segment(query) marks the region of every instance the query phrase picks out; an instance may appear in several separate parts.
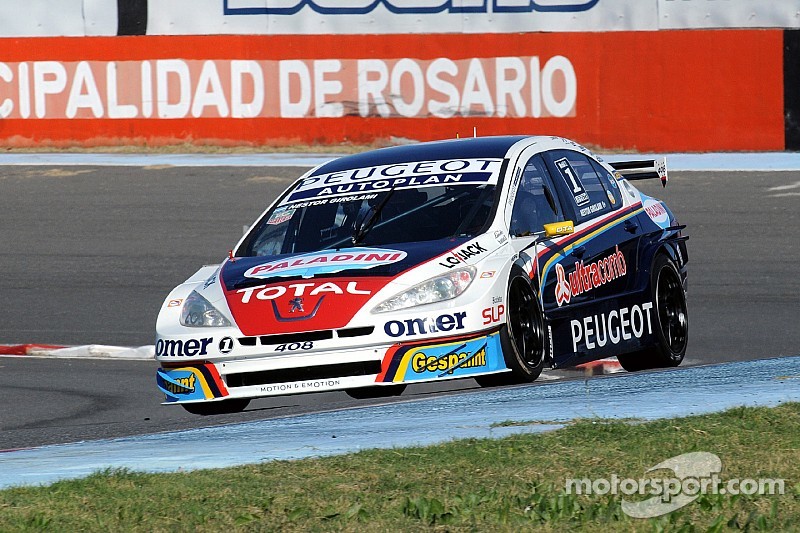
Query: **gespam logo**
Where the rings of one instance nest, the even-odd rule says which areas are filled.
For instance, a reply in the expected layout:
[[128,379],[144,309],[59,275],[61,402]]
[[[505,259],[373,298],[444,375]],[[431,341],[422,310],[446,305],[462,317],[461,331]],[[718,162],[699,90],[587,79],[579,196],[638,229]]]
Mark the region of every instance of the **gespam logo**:
[[446,342],[440,344],[410,345],[401,345],[387,353],[388,368],[385,374],[379,376],[379,381],[390,382],[416,381],[466,376],[498,371],[506,369],[499,343],[499,333],[494,333],[470,339]]
[[345,270],[368,269],[401,261],[407,256],[406,252],[397,250],[373,248],[353,248],[334,252],[317,252],[305,254],[287,259],[278,260],[262,264],[254,267],[245,272],[245,277],[262,279],[274,277],[281,277],[300,276],[307,278],[322,274],[328,274],[340,272]]
[[165,395],[168,402],[191,400],[204,400],[225,395],[214,381],[213,377],[207,379],[201,368],[185,367],[172,369],[161,368],[157,372],[157,386]]
[[418,374],[426,372],[441,372],[440,377],[448,374],[452,374],[459,368],[473,368],[486,366],[486,346],[485,344],[475,352],[463,351],[446,354],[442,356],[428,355],[423,352],[417,352],[413,357],[411,361],[411,367],[414,372]]

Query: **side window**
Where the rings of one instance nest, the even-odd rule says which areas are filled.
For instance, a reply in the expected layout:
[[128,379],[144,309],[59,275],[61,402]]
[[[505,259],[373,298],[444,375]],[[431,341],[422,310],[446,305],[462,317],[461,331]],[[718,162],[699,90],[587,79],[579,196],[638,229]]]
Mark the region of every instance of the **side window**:
[[[527,162],[522,174],[520,184],[517,190],[513,208],[510,229],[510,235],[515,236],[529,235],[543,230],[544,224],[564,220],[561,208],[548,171],[542,157],[537,154]],[[550,200],[545,192],[545,188],[549,192]],[[551,199],[554,205],[550,204]]]
[[[560,177],[565,183],[569,192],[568,201],[571,200],[579,223],[612,210],[613,205],[608,194],[589,157],[579,153],[565,150],[559,150],[550,153],[552,163]],[[615,196],[614,201],[618,203]]]
[[616,180],[608,170],[595,160],[591,160],[592,165],[599,176],[606,190],[606,195],[609,201],[612,205],[612,210],[622,206],[622,197],[619,185]]

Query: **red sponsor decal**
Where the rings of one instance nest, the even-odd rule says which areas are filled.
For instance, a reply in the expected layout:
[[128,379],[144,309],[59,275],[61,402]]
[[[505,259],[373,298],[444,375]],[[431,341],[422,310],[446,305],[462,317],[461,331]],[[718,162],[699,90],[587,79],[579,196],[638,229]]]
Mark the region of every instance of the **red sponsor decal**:
[[660,202],[647,202],[644,206],[645,211],[651,219],[657,222],[662,222],[667,220],[668,216],[666,211],[663,206]]
[[245,277],[256,278],[266,278],[276,276],[293,276],[298,275],[335,272],[347,269],[366,269],[381,265],[394,263],[405,258],[407,254],[403,251],[376,249],[363,249],[359,248],[349,252],[315,252],[306,254],[289,259],[270,262],[252,268],[245,273]]
[[332,329],[344,327],[372,296],[387,284],[392,278],[379,278],[336,279],[297,281],[289,283],[275,283],[236,290],[226,291],[226,299],[237,325],[246,336],[302,331]]
[[572,297],[585,293],[626,275],[627,269],[624,255],[617,246],[615,252],[609,256],[584,266],[583,260],[575,263],[575,270],[567,276],[562,264],[556,264],[555,268],[557,279],[555,290],[556,301],[559,307],[570,302]]
[[505,311],[505,306],[502,304],[488,308],[484,309],[482,313],[483,321],[483,325],[486,325],[499,322],[503,320],[504,315]]

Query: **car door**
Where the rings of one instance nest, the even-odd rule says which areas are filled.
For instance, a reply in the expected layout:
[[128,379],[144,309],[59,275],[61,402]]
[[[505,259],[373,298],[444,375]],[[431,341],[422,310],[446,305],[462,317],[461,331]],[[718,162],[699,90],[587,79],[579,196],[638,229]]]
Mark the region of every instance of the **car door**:
[[522,152],[514,169],[506,216],[512,245],[538,290],[539,283],[537,254],[539,255],[553,243],[543,235],[544,224],[565,220],[563,207],[556,192],[556,188],[545,161],[533,146],[532,147]]
[[575,222],[575,233],[560,241],[562,249],[554,253],[543,267],[545,308],[551,321],[556,348],[556,354],[565,353],[564,364],[571,364],[615,353],[615,344],[606,332],[594,327],[593,319],[619,306],[620,298],[634,289],[637,252],[641,230],[636,222],[635,210],[624,205],[616,180],[595,160],[586,154],[570,150],[554,150],[545,153],[543,157],[553,177],[554,183],[563,201],[566,216]]

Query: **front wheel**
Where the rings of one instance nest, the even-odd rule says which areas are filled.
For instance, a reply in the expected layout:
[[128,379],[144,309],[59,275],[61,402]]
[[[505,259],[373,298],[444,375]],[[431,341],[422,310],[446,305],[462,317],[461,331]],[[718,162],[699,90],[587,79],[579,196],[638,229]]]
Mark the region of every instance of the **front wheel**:
[[656,336],[656,345],[631,353],[619,355],[618,359],[622,367],[628,371],[674,367],[680,365],[685,355],[688,339],[688,315],[685,294],[679,273],[674,263],[664,255],[659,254],[654,261],[651,276],[651,287],[655,316],[654,328]]
[[192,414],[204,416],[237,413],[242,411],[250,404],[250,399],[231,399],[221,401],[211,402],[189,403],[181,404],[186,411]]
[[506,323],[501,330],[501,343],[505,364],[512,372],[475,377],[477,383],[484,387],[510,384],[529,383],[535,381],[541,373],[544,366],[549,343],[549,335],[541,308],[529,280],[523,274],[516,274],[511,277],[508,290]]

